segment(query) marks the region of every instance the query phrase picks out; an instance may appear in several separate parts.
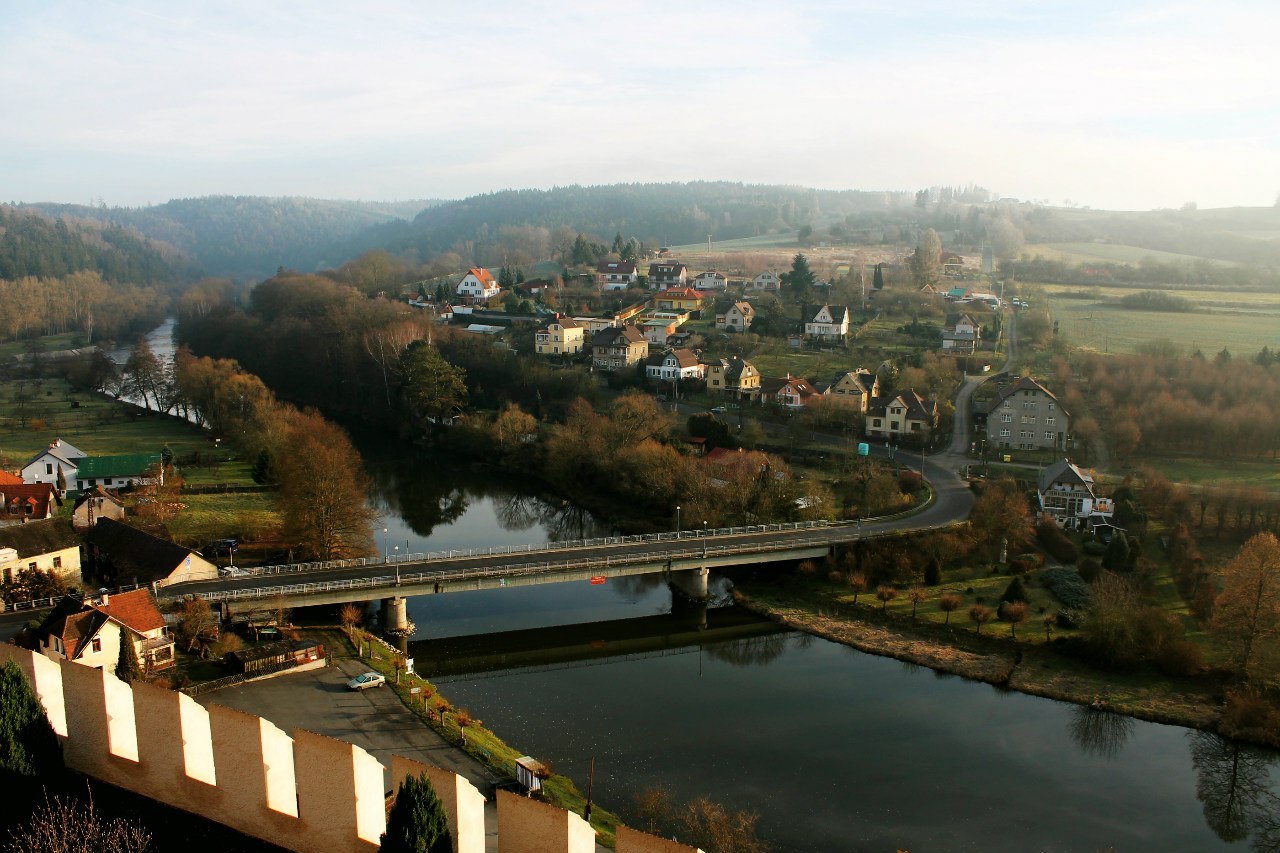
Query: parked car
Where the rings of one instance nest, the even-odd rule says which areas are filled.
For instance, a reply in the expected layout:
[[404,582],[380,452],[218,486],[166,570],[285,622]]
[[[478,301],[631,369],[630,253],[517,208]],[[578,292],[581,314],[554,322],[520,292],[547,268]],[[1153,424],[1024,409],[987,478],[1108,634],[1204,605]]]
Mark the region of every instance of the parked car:
[[711,413],[723,413],[727,412],[727,407],[723,406],[717,406],[710,409]]
[[348,688],[355,691],[361,691],[370,688],[379,687],[385,684],[385,677],[378,672],[368,671],[353,678],[347,682]]

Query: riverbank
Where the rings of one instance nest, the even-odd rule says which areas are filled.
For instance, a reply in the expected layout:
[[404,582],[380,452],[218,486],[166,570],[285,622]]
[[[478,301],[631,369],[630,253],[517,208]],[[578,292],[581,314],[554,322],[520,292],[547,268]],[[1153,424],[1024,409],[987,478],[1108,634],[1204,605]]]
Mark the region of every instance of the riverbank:
[[1031,695],[1088,706],[1144,720],[1217,732],[1222,715],[1222,684],[1215,680],[1166,677],[1154,672],[1117,673],[1094,670],[1078,660],[1041,644],[1018,643],[978,634],[971,628],[925,624],[878,612],[878,606],[837,602],[800,584],[747,582],[735,586],[734,597],[739,605],[795,629],[873,654],[892,658]]

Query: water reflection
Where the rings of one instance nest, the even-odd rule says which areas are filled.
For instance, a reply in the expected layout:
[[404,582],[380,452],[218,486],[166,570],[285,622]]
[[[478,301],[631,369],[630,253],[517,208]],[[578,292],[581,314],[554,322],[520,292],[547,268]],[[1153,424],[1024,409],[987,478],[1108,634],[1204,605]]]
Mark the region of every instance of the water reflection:
[[1194,731],[1188,733],[1192,763],[1196,776],[1196,794],[1203,807],[1206,823],[1225,843],[1251,839],[1252,850],[1269,852],[1280,851],[1280,798],[1272,790],[1271,769],[1278,761],[1274,752],[1228,740],[1212,733]]
[[776,634],[769,636],[750,637],[732,641],[706,644],[702,648],[703,653],[709,657],[737,667],[750,667],[766,665],[772,663],[782,656],[787,649],[788,641],[794,635]]
[[1114,760],[1119,756],[1125,743],[1133,733],[1135,722],[1132,718],[1088,706],[1080,705],[1072,708],[1068,730],[1072,739],[1085,754],[1107,759]]

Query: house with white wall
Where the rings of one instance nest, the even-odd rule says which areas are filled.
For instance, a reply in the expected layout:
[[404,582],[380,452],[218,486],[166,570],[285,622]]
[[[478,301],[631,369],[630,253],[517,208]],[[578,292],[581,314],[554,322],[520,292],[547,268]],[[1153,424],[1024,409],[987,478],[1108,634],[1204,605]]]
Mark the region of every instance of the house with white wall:
[[475,302],[487,302],[501,292],[501,288],[490,271],[485,268],[478,267],[470,269],[457,286],[456,291],[459,296]]
[[834,341],[843,340],[849,331],[851,321],[850,312],[847,306],[822,305],[810,318],[806,320],[804,333],[806,338],[818,340]]
[[23,482],[29,484],[46,483],[56,485],[60,468],[68,485],[74,483],[76,470],[81,459],[87,455],[62,439],[55,439],[48,447],[33,456],[22,468],[20,472]]

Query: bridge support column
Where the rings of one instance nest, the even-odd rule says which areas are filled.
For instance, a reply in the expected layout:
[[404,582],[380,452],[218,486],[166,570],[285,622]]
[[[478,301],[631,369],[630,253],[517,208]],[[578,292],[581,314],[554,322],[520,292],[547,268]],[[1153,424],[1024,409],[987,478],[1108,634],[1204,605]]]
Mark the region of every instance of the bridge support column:
[[707,599],[696,601],[689,599],[684,593],[676,591],[673,586],[672,591],[671,613],[674,617],[678,617],[682,623],[696,630],[703,631],[708,627],[708,603]]
[[669,575],[669,584],[674,592],[694,602],[705,602],[709,597],[708,579],[709,575],[709,569],[704,567],[693,569],[672,571]]
[[390,597],[382,600],[380,620],[385,633],[395,636],[406,635],[413,632],[413,626],[407,615],[407,599],[403,597]]

